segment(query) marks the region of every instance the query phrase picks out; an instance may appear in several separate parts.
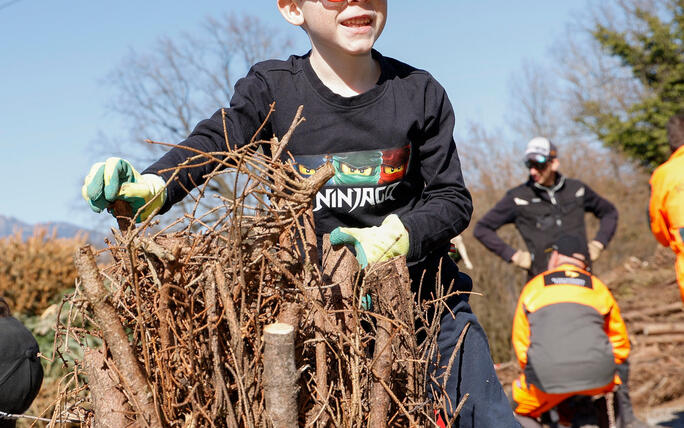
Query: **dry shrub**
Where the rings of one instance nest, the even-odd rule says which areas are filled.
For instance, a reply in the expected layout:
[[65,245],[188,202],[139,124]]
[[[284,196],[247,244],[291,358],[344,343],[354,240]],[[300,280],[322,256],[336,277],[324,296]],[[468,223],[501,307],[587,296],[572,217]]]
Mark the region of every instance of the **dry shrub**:
[[[81,279],[71,301],[74,317],[58,324],[58,350],[64,343],[77,341],[86,356],[74,367],[60,406],[54,412],[62,417],[75,411],[88,427],[95,423],[123,426],[134,420],[154,426],[222,426],[273,427],[269,394],[274,383],[267,378],[265,327],[279,321],[295,326],[296,366],[301,374],[295,416],[302,426],[433,426],[434,408],[455,407],[458,403],[447,404],[437,391],[434,400],[427,399],[430,387],[439,389],[449,368],[436,372],[438,323],[443,310],[439,294],[434,302],[418,307],[411,292],[405,261],[401,258],[367,269],[362,281],[357,281],[358,264],[349,251],[338,259],[325,252],[322,272],[319,267],[311,201],[318,190],[333,174],[330,163],[305,180],[289,164],[280,162],[278,154],[291,134],[272,142],[273,159],[248,146],[218,154],[198,154],[188,164],[206,162],[206,157],[219,158],[226,168],[214,175],[238,173],[245,177],[244,191],[222,202],[210,215],[186,214],[186,223],[179,232],[149,234],[148,223],[115,237],[116,241],[107,248],[115,263],[99,269],[89,246],[79,249],[75,256]],[[370,294],[373,310],[366,310],[360,302]],[[103,340],[103,348],[92,347],[93,337]],[[182,174],[187,164],[175,170]],[[277,426],[296,426],[296,422]]]
[[73,287],[77,274],[73,261],[73,251],[86,242],[86,235],[80,235],[73,238],[56,238],[56,229],[49,234],[47,228],[35,228],[33,234],[26,241],[22,240],[21,231],[16,231],[14,235],[0,240],[0,291],[8,300],[13,313],[19,313],[25,316],[39,315],[51,304],[55,303],[63,292]]

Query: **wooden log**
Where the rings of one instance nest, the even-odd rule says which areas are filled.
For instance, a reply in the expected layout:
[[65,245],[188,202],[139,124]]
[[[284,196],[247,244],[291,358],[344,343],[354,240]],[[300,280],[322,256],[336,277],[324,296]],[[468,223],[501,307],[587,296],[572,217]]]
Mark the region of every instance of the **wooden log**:
[[104,285],[90,245],[85,245],[76,251],[74,257],[75,265],[82,280],[83,289],[92,309],[94,318],[102,331],[103,337],[112,355],[114,366],[120,374],[124,389],[133,407],[138,413],[142,425],[157,427],[163,426],[154,402],[153,396],[144,371],[129,342],[128,337],[119,319],[117,312],[110,302],[110,296]]
[[393,353],[392,342],[395,335],[394,314],[396,306],[402,303],[400,293],[402,283],[408,281],[408,277],[405,259],[401,257],[371,266],[367,271],[364,282],[373,293],[375,304],[374,310],[381,315],[377,321],[373,365],[372,369],[373,379],[370,395],[370,408],[368,426],[373,428],[386,426],[391,398],[386,386],[391,385],[392,371],[392,364],[396,357]]
[[264,327],[264,370],[263,374],[264,392],[267,413],[274,428],[294,428],[298,426],[298,410],[297,401],[299,389],[298,383],[299,375],[295,365],[294,346],[294,329],[291,325],[280,323],[274,323]]
[[675,312],[681,312],[684,308],[682,302],[677,302],[675,303],[649,308],[637,310],[632,309],[623,313],[622,316],[625,320],[642,319],[650,316],[665,315]]
[[673,334],[684,333],[684,323],[648,323],[642,325],[642,330],[644,335],[652,335]]
[[392,364],[393,359],[391,341],[392,340],[393,328],[391,321],[384,317],[378,320],[375,342],[373,372],[374,376],[370,394],[370,408],[368,428],[385,427],[387,422],[387,413],[389,409],[390,401],[390,397],[383,384],[390,384]]
[[127,398],[120,389],[117,388],[119,382],[113,372],[107,368],[105,364],[105,359],[102,353],[96,349],[85,348],[83,360],[88,381],[88,385],[93,405],[94,417],[93,428],[118,428],[131,427],[131,419],[132,411]]
[[[333,247],[330,243],[329,234],[325,234],[323,238],[322,278],[324,285],[330,286],[330,306],[336,313],[337,326],[342,333],[348,337],[358,337],[354,330],[357,325],[354,317],[359,315],[354,309],[354,289],[360,275],[360,267],[353,253],[344,245]],[[348,406],[347,414],[352,421],[363,413],[362,387],[361,371],[358,356],[350,350],[352,360],[349,365],[350,373],[350,394],[344,399]]]
[[656,344],[667,344],[684,343],[684,334],[664,334],[662,335],[657,335],[639,338],[638,343],[643,345]]
[[110,206],[110,208],[117,221],[120,231],[123,233],[127,232],[131,227],[135,225],[133,217],[134,213],[130,204],[120,199],[116,199]]
[[[331,295],[332,305],[334,309],[342,309],[346,307],[351,307],[353,296],[353,292],[354,286],[359,277],[360,268],[358,262],[353,254],[346,246],[342,245],[334,247],[330,244],[329,233],[323,236],[323,251],[322,270],[323,281],[325,285],[335,285],[331,289]],[[341,330],[346,334],[351,334],[351,327],[355,325],[351,311],[345,311],[339,316],[341,325]]]

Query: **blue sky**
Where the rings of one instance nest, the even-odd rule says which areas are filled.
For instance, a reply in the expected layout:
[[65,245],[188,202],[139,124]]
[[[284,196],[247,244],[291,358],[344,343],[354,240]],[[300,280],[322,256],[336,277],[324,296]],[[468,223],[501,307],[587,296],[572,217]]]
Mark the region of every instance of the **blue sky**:
[[[115,96],[111,87],[103,84],[104,79],[121,61],[131,47],[142,53],[153,46],[159,37],[197,31],[203,19],[211,15],[219,17],[227,12],[244,13],[258,16],[267,23],[292,35],[295,42],[293,53],[304,53],[308,48],[304,33],[289,26],[276,11],[275,0],[254,0],[249,2],[204,0],[186,1],[159,0],[106,2],[95,0],[0,0],[0,178],[4,184],[0,205],[0,215],[15,217],[28,223],[67,221],[89,227],[102,227],[100,215],[92,213],[80,196],[80,186],[94,159],[97,132],[124,131],[119,118],[107,113],[107,106]],[[505,111],[510,108],[509,81],[526,60],[545,62],[552,42],[561,36],[564,27],[588,0],[543,1],[523,0],[512,2],[501,0],[389,0],[389,24],[375,47],[383,53],[430,71],[446,88],[457,115],[457,128],[474,121],[492,128],[506,126]]]

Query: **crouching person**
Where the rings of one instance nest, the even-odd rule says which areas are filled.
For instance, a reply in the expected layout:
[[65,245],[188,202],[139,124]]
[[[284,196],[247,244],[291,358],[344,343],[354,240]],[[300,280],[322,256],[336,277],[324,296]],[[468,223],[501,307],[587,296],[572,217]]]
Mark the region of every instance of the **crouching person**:
[[565,235],[559,238],[553,247],[547,270],[527,283],[520,295],[513,323],[512,340],[516,355],[523,372],[513,384],[512,390],[516,416],[524,427],[542,427],[539,419],[543,414],[574,395],[595,395],[613,391],[621,382],[617,374],[617,366],[626,360],[630,351],[628,335],[617,304],[610,291],[601,281],[586,270],[586,264],[589,259],[586,243],[578,237]]

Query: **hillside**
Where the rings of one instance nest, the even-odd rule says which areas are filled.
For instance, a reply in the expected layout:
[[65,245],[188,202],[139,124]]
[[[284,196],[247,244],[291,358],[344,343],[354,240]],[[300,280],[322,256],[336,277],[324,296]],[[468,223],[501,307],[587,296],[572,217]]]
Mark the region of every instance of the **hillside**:
[[101,246],[106,235],[96,231],[87,229],[71,223],[61,222],[53,222],[34,224],[28,224],[16,218],[0,215],[0,238],[2,238],[13,235],[21,230],[21,235],[24,240],[33,235],[35,228],[46,228],[51,234],[54,229],[57,238],[71,238],[84,233],[88,235],[88,241],[95,245]]

